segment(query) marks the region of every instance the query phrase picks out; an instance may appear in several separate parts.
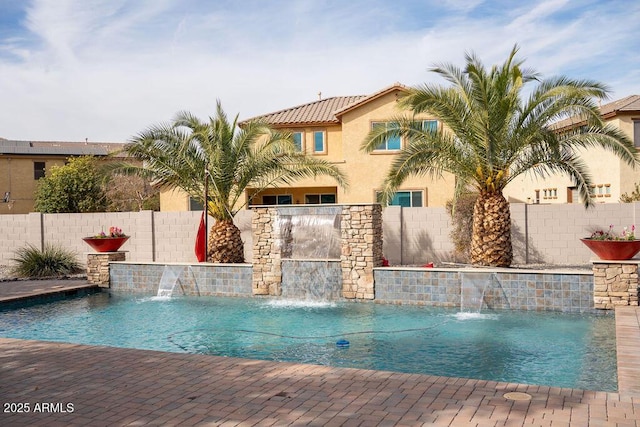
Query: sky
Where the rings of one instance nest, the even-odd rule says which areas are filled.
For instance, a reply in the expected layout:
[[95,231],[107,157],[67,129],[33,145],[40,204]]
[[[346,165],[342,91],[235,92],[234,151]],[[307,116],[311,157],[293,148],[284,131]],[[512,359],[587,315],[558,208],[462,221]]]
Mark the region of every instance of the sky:
[[314,101],[320,97],[372,94],[397,82],[410,86],[426,83],[448,84],[429,69],[445,62],[463,67],[466,52],[474,52],[486,66],[503,63],[516,43],[520,48],[517,58],[546,78],[562,75],[573,78],[597,80],[609,86],[611,101],[640,92],[640,60],[638,36],[640,29],[640,2],[633,0],[485,0],[63,0],[0,0],[0,137],[17,140],[125,142],[151,126],[170,121],[178,111],[187,110],[204,120],[214,113],[218,98],[230,119],[238,115],[240,120]]

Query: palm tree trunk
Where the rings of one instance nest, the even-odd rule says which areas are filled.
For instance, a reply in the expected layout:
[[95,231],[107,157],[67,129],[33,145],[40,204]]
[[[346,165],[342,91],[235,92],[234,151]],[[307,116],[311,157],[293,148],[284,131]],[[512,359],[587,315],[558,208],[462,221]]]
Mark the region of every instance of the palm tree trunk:
[[508,203],[501,192],[491,192],[482,191],[478,197],[474,206],[472,239],[471,244],[471,264],[476,265],[506,267],[511,265],[513,258],[511,239],[511,231],[510,208]]
[[244,255],[243,244],[240,231],[232,220],[217,220],[215,224],[211,227],[208,246],[209,250],[207,258],[209,262],[228,263],[244,263]]

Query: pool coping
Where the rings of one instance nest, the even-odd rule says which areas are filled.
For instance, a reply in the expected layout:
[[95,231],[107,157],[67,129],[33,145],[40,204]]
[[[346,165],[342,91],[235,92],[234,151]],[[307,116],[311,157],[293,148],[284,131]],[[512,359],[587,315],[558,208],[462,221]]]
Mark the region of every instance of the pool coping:
[[35,302],[42,301],[47,301],[55,298],[82,294],[100,290],[98,286],[93,284],[89,284],[86,279],[43,279],[41,280],[9,280],[0,282],[0,308],[6,304],[17,303],[31,301]]

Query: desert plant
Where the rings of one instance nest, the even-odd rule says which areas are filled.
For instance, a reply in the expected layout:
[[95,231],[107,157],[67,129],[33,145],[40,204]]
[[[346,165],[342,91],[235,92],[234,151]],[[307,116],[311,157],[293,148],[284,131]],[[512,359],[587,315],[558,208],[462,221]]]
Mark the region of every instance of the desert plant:
[[13,268],[13,273],[20,277],[59,277],[78,273],[82,271],[82,267],[78,260],[76,254],[58,246],[50,245],[45,245],[43,251],[32,245],[28,245],[15,251],[15,257],[11,260],[16,264]]

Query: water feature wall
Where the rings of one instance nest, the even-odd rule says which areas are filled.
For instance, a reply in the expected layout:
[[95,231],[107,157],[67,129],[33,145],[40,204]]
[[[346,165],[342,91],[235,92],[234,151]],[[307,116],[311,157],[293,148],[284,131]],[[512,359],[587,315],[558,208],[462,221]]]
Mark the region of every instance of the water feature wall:
[[342,277],[340,261],[338,260],[329,261],[284,259],[281,266],[282,270],[281,296],[286,299],[304,300],[311,301],[333,301],[342,298]]
[[[253,240],[253,295],[283,296],[283,282],[287,288],[300,285],[292,283],[297,280],[317,290],[332,288],[338,280],[341,285],[341,298],[374,299],[374,285],[373,268],[382,265],[382,240],[381,205],[275,206],[255,208],[252,222]],[[333,261],[339,261],[341,268],[325,268]],[[305,282],[311,276],[322,283]],[[318,275],[324,265],[326,272]]]
[[[562,311],[579,312],[595,310],[593,296],[594,286],[593,273],[589,271],[564,272],[539,270],[499,269],[493,273],[492,285],[486,287],[482,308],[545,311]],[[473,269],[455,270],[451,269],[404,267],[382,267],[374,270],[376,284],[375,301],[379,303],[459,307],[461,302],[461,276]],[[201,295],[232,296],[251,296],[255,290],[252,278],[253,267],[249,264],[204,264],[190,264]],[[110,263],[111,290],[151,295],[157,295],[158,287],[167,264],[161,263],[141,263],[124,261]],[[341,273],[341,261],[330,261],[316,264]],[[306,261],[285,261],[284,264],[302,262]],[[289,281],[285,273],[284,281]],[[285,272],[290,267],[285,265]]]
[[[375,269],[376,291],[376,301],[384,303],[428,305],[452,307],[459,307],[463,299],[461,295],[464,278],[475,277],[477,288],[472,292],[483,292],[482,309],[506,309],[548,311],[564,311],[579,312],[595,310],[593,297],[594,285],[592,271],[571,271],[565,272],[534,270],[489,269],[483,272],[476,269],[463,269],[459,270],[430,268],[389,267]],[[485,274],[489,280],[486,284],[476,279]],[[467,282],[468,288],[473,285]]]
[[110,290],[149,295],[157,295],[164,276],[166,287],[173,290],[173,295],[206,296],[251,296],[251,276],[252,268],[250,264],[217,264],[149,263],[127,262],[110,262]]

